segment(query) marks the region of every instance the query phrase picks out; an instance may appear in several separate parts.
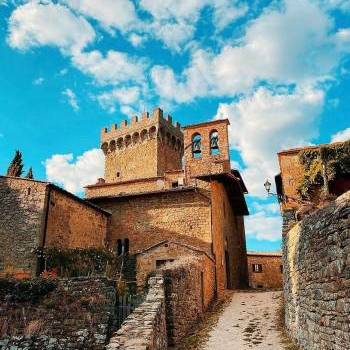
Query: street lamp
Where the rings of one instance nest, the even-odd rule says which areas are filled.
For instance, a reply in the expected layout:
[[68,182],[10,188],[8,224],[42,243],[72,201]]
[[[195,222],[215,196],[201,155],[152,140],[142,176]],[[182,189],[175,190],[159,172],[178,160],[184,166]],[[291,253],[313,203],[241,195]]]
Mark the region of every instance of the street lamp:
[[268,194],[270,194],[271,184],[269,181],[269,179],[266,179],[265,184],[264,182],[264,186]]

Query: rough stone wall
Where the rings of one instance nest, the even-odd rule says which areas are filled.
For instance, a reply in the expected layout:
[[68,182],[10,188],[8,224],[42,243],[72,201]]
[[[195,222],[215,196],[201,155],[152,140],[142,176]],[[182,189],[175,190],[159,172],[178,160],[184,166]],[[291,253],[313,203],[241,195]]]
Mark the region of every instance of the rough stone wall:
[[232,289],[247,285],[247,268],[246,251],[244,227],[244,222],[242,216],[236,216],[229,200],[227,193],[223,184],[216,181],[212,181],[212,211],[213,233],[213,251],[215,255],[217,275],[216,276],[217,280],[218,296],[220,296],[226,288]]
[[188,246],[174,242],[167,241],[159,245],[137,255],[137,284],[139,289],[145,286],[147,280],[151,273],[157,270],[159,271],[165,268],[162,266],[157,268],[157,261],[168,261],[167,265],[172,265],[172,261],[176,262],[183,261],[183,259],[190,259],[190,257],[197,257],[202,269],[200,270],[203,274],[203,289],[204,307],[206,308],[213,299],[215,291],[215,263],[213,259],[201,251],[200,251]]
[[[158,350],[165,350],[170,345],[177,345],[183,337],[189,333],[214,297],[214,267],[210,259],[188,257],[172,263],[156,272],[155,277],[150,277],[148,293],[146,299],[126,320],[118,331],[112,336],[106,350],[133,350],[137,349]],[[210,295],[205,288],[211,289]]]
[[167,349],[167,337],[165,311],[164,280],[162,276],[150,277],[148,284],[149,288],[148,293],[145,300],[124,322],[122,326],[111,338],[108,345],[106,346],[106,350],[134,350],[138,349],[157,350],[163,350]]
[[68,248],[76,248],[103,247],[105,243],[107,230],[108,216],[102,212],[80,202],[63,192],[54,188],[50,190],[50,195],[48,207],[49,209],[45,239],[45,247]]
[[122,239],[129,238],[130,253],[136,253],[146,248],[168,239],[187,243],[192,245],[201,247],[210,253],[211,235],[211,223],[210,204],[208,199],[198,194],[194,191],[181,191],[177,192],[173,192],[153,194],[115,199],[95,199],[94,203],[107,210],[112,212],[111,223],[108,231],[107,240],[111,247],[115,247],[118,239]]
[[[283,274],[281,269],[282,263],[282,259],[281,255],[259,255],[259,253],[248,254],[249,287],[253,288],[263,288],[282,289],[283,283]],[[254,272],[252,264],[262,264],[262,272]]]
[[350,205],[350,192],[348,192],[332,203],[323,208],[316,211],[291,228],[283,237],[284,288],[286,307],[286,325],[291,335],[304,349],[341,350],[350,349]]
[[11,329],[16,329],[16,333],[9,336],[3,336],[0,340],[0,350],[15,350],[70,349],[92,349],[97,350],[104,349],[107,339],[111,320],[114,314],[115,296],[115,282],[102,278],[78,278],[59,281],[57,288],[37,301],[30,302],[4,303],[0,305],[0,320],[3,326],[8,324]]
[[209,304],[205,297],[205,282],[209,277],[213,278],[213,275],[204,277],[203,265],[203,261],[187,258],[189,259],[170,264],[163,269],[165,281],[166,314],[167,322],[168,344],[173,345],[179,344],[180,340],[189,333],[192,327],[199,319]]
[[[191,178],[205,174],[212,174],[226,172],[230,171],[228,132],[227,126],[228,124],[228,120],[217,120],[217,121],[188,126],[184,128],[185,162],[186,177]],[[202,138],[201,145],[202,143],[202,154],[200,158],[194,158],[192,154],[192,147],[189,146],[192,144],[192,139],[194,134],[200,134]],[[215,129],[218,133],[220,154],[214,155],[210,154],[210,135]]]
[[105,179],[107,183],[158,176],[163,176],[166,170],[181,169],[181,162],[183,151],[183,135],[179,124],[173,125],[170,115],[164,120],[162,110],[157,108],[151,117],[145,112],[140,120],[136,116],[132,118],[130,126],[125,120],[119,127],[116,124],[112,126],[111,130],[103,129],[101,136],[101,147],[106,155],[105,164]]
[[47,183],[18,178],[0,177],[0,274],[14,274],[18,277],[24,277],[36,274],[37,260],[34,251],[39,246],[42,233],[42,224],[44,218],[45,194]]

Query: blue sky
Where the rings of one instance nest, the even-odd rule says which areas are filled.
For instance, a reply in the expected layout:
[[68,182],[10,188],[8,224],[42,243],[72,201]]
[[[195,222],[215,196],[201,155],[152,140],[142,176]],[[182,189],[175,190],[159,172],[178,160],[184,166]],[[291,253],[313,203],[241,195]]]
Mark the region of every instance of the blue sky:
[[280,217],[277,203],[265,195],[263,185],[266,177],[272,178],[278,171],[276,152],[289,147],[348,139],[350,135],[350,0],[336,0],[236,1],[232,0],[97,0],[15,1],[0,0],[0,172],[4,174],[16,148],[22,150],[26,167],[33,166],[36,178],[53,181],[73,192],[80,194],[83,186],[93,182],[103,173],[103,156],[98,149],[100,129],[159,105],[176,120],[184,124],[225,117],[231,119],[230,136],[232,165],[241,170],[250,192],[248,199],[251,214],[246,221],[247,244],[249,250],[274,250],[280,247]]

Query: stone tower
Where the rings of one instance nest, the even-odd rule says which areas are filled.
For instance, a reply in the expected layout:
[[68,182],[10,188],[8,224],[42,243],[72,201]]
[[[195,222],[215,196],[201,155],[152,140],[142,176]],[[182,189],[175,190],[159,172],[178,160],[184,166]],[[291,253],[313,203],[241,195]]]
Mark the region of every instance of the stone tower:
[[112,126],[111,130],[103,129],[101,135],[101,147],[105,155],[105,179],[106,183],[115,183],[133,180],[158,177],[163,176],[166,171],[182,169],[183,143],[183,134],[178,123],[173,125],[171,116],[163,117],[163,111],[159,108],[154,110],[152,117],[147,113],[143,114],[140,121],[137,116],[132,117],[130,125],[125,119],[122,123],[119,128],[116,124]]
[[185,171],[187,179],[230,172],[230,157],[229,152],[228,129],[229,122],[228,119],[222,119],[194,125],[191,125],[183,128],[184,132],[184,144],[185,166]]

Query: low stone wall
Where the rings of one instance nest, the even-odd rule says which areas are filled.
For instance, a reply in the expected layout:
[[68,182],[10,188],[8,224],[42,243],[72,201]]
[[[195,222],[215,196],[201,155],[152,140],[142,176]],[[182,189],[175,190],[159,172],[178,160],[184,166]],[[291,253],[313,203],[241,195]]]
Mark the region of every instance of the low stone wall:
[[304,349],[341,350],[350,349],[350,208],[350,191],[325,207],[314,212],[292,227],[283,237],[284,288],[286,307],[286,325],[290,334]]
[[164,284],[164,279],[162,275],[151,277],[148,282],[149,290],[145,300],[125,321],[122,326],[111,338],[109,343],[106,348],[108,350],[134,350],[138,349],[157,350],[163,350],[167,348],[167,337],[166,330],[165,307]]
[[4,350],[65,349],[92,349],[96,350],[103,349],[107,340],[109,329],[114,313],[116,291],[114,282],[103,278],[76,278],[59,280],[55,288],[48,290],[48,293],[43,293],[40,281],[32,283],[37,283],[38,295],[34,295],[29,287],[25,293],[22,286],[15,288],[17,292],[4,293],[0,306],[0,349]]
[[214,297],[215,291],[215,267],[210,259],[203,259],[186,257],[167,265],[156,272],[156,277],[150,277],[148,294],[145,302],[138,307],[126,320],[121,327],[110,340],[107,350],[132,350],[136,349],[159,350],[166,350],[168,345],[176,345],[190,331],[192,327],[205,310]]

